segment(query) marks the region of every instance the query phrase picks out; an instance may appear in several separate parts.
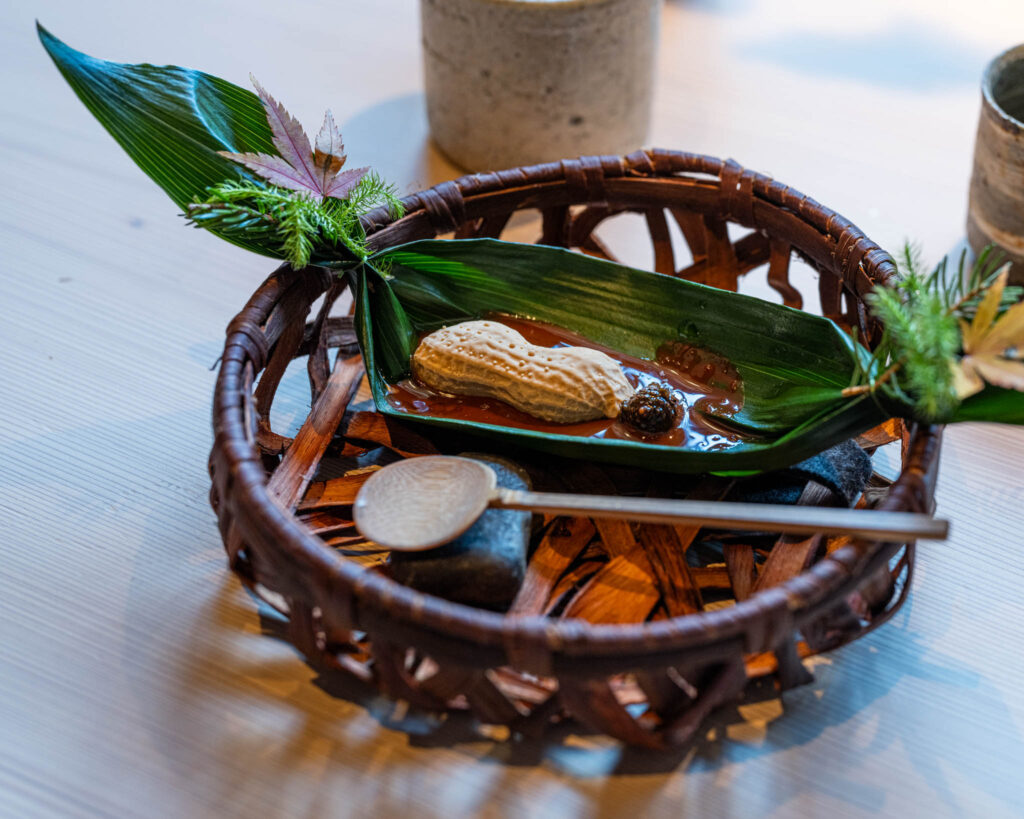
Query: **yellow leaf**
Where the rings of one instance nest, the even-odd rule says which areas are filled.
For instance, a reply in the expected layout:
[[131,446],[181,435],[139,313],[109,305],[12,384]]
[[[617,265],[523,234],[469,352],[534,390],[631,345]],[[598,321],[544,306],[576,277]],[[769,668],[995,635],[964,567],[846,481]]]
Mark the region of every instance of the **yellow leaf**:
[[981,340],[995,319],[1000,306],[1009,271],[1009,265],[1006,265],[986,292],[978,307],[970,327],[970,332],[963,335],[965,351],[970,353],[977,342]]
[[971,325],[962,317],[957,319],[960,330],[962,342],[962,347],[965,353],[973,352],[974,346],[974,338]]
[[1002,355],[1008,348],[1019,347],[1024,347],[1024,301],[1009,308],[976,345],[974,349],[967,352],[989,355]]
[[969,366],[989,383],[1002,388],[1020,391],[1024,391],[1024,362],[1014,361],[996,356],[983,355],[985,356],[972,356],[964,359],[964,363],[970,362]]
[[951,361],[950,365],[953,375],[953,386],[957,396],[961,401],[981,391],[984,387],[984,382],[972,367],[968,356],[959,364]]

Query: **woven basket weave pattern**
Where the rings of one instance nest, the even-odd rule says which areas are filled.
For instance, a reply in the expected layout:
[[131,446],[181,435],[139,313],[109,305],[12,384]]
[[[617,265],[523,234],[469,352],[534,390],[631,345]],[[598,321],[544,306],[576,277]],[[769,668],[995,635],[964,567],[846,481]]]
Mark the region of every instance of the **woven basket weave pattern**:
[[[482,722],[506,724],[519,731],[536,731],[566,714],[630,744],[661,749],[691,741],[715,706],[742,695],[753,679],[771,679],[780,690],[809,680],[800,658],[844,643],[887,620],[905,599],[913,564],[913,545],[853,541],[841,544],[786,581],[755,593],[734,587],[736,605],[641,623],[608,626],[539,616],[509,617],[452,603],[414,591],[339,555],[267,492],[268,479],[291,442],[269,429],[269,408],[286,366],[295,356],[306,355],[313,403],[328,389],[331,350],[339,350],[339,359],[356,352],[350,320],[327,315],[346,285],[323,270],[281,268],[264,283],[230,325],[215,394],[211,498],[233,571],[288,617],[290,639],[322,673],[354,676],[396,698],[430,709],[469,708]],[[407,197],[405,217],[394,222],[381,210],[363,219],[373,249],[450,233],[458,237],[500,237],[514,211],[537,208],[542,216],[541,242],[609,256],[593,230],[620,211],[642,213],[652,239],[656,271],[735,290],[740,275],[767,264],[769,283],[789,306],[802,307],[802,296],[788,278],[794,251],[818,271],[821,312],[867,339],[878,338],[862,297],[896,273],[891,258],[848,221],[794,190],[729,161],[657,149],[621,157],[593,157],[465,177]],[[920,426],[903,434],[904,467],[897,482],[878,494],[880,510],[931,511],[941,430]],[[693,263],[677,270],[668,219],[674,219],[690,247]],[[393,429],[384,444],[401,453],[403,430]],[[728,236],[729,222],[752,230],[734,243]],[[307,325],[312,304],[326,292],[324,303]]]

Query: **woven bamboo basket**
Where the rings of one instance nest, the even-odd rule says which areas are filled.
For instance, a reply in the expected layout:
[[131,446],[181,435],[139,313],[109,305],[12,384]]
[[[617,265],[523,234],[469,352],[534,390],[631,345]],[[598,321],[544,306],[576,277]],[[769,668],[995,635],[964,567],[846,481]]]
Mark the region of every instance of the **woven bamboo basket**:
[[[693,740],[716,707],[747,697],[772,695],[812,679],[802,660],[857,638],[889,619],[907,597],[915,545],[846,539],[781,537],[766,549],[734,539],[724,545],[724,562],[702,565],[684,555],[699,533],[675,527],[558,518],[536,532],[525,583],[507,615],[470,607],[417,592],[388,578],[387,564],[365,552],[351,522],[351,503],[366,470],[345,471],[353,455],[409,457],[445,449],[421,430],[383,417],[355,395],[363,374],[350,316],[330,314],[347,285],[324,269],[283,267],[271,275],[230,324],[215,391],[211,498],[233,572],[287,619],[287,636],[320,674],[359,680],[398,700],[433,711],[469,711],[482,723],[508,726],[513,733],[534,735],[567,718],[632,745],[665,750]],[[653,149],[623,157],[590,157],[461,178],[407,197],[405,216],[394,222],[382,211],[363,220],[374,249],[441,235],[499,237],[515,211],[537,209],[542,216],[539,242],[609,257],[594,228],[622,212],[642,213],[653,244],[656,271],[734,290],[741,275],[767,266],[767,280],[789,306],[802,307],[802,295],[789,280],[793,253],[816,269],[822,314],[870,339],[878,336],[862,300],[869,289],[894,275],[892,259],[847,220],[787,186],[726,160]],[[865,450],[902,440],[902,472],[894,482],[874,475],[859,505],[888,510],[931,512],[941,430],[892,421],[860,437]],[[293,439],[270,429],[270,407],[287,365],[306,355],[313,411]],[[577,491],[643,493],[654,475],[546,459],[544,470]],[[676,221],[692,252],[692,263],[677,269],[667,220]],[[804,491],[800,502],[822,503],[822,493]],[[750,231],[731,241],[730,222]],[[601,604],[616,589],[614,606]]]

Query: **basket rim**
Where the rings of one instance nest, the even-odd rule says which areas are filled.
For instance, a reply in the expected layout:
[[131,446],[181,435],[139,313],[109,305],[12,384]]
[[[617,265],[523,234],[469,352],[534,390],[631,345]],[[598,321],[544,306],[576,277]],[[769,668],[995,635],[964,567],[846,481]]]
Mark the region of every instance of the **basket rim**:
[[[299,281],[325,290],[329,277],[322,269],[291,270],[285,265],[261,286],[229,327],[214,397],[214,452],[220,450],[230,469],[231,496],[220,501],[231,508],[244,540],[276,550],[275,569],[283,569],[290,592],[309,597],[333,623],[370,632],[381,622],[407,632],[501,650],[509,663],[539,673],[549,672],[555,659],[675,655],[714,644],[734,650],[738,640],[746,653],[768,650],[803,621],[833,605],[898,552],[905,544],[855,540],[825,556],[795,577],[726,608],[640,623],[601,625],[579,620],[552,620],[540,615],[512,617],[448,601],[410,588],[339,556],[270,497],[258,449],[247,435],[245,369],[251,364],[254,376],[263,366],[267,340],[253,338],[287,288]],[[390,227],[426,218],[438,233],[453,229],[464,216],[450,206],[511,188],[521,193],[539,185],[558,184],[590,192],[596,176],[620,180],[622,184],[674,179],[692,186],[712,185],[724,199],[726,218],[758,229],[757,210],[777,209],[815,229],[831,246],[830,259],[811,258],[816,264],[830,266],[857,295],[894,274],[892,259],[849,221],[797,191],[729,161],[682,152],[653,149],[619,157],[590,157],[462,177],[405,197],[406,215],[395,224],[382,210],[363,218],[371,245],[385,246]],[[919,425],[912,428],[909,454],[881,509],[925,509],[931,506],[941,427]],[[305,586],[303,572],[312,579],[313,590]],[[331,613],[320,602],[330,602]]]

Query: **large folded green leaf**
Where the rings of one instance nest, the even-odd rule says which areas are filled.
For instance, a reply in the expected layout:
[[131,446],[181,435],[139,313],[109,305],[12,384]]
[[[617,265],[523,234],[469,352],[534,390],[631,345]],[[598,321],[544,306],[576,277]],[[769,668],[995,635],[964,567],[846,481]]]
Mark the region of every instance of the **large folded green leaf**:
[[[255,94],[212,75],[180,67],[143,64],[123,64],[97,59],[71,48],[37,24],[40,40],[67,82],[90,111],[136,163],[183,210],[198,197],[205,198],[206,188],[226,180],[247,178],[246,172],[236,163],[219,155],[218,151],[276,153],[263,105]],[[279,251],[236,235],[222,234],[222,238],[265,255],[280,256]]]
[[[768,470],[793,463],[879,423],[892,414],[866,395],[851,399],[840,394],[851,381],[857,358],[866,366],[870,357],[831,321],[765,301],[619,265],[557,248],[486,240],[417,242],[378,253],[370,262],[391,269],[387,278],[365,268],[359,293],[357,325],[377,408],[387,414],[570,456],[682,472]],[[551,434],[450,419],[430,418],[397,410],[386,402],[387,383],[407,374],[416,331],[421,332],[497,310],[556,324],[629,355],[653,359],[659,346],[670,339],[687,340],[728,357],[738,367],[744,382],[745,406],[735,421],[757,436],[728,450],[709,452],[626,441]]]
[[952,422],[963,422],[972,421],[1024,425],[1024,392],[988,385],[980,392],[965,399],[954,415]]

